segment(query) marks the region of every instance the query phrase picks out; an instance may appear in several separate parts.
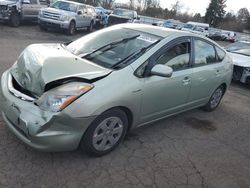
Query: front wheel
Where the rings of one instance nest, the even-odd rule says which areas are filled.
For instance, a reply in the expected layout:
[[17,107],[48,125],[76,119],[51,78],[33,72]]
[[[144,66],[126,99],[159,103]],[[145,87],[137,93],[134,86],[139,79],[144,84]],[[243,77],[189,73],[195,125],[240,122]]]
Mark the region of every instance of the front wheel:
[[76,26],[74,21],[71,21],[69,25],[69,27],[67,31],[67,34],[70,35],[74,35],[76,30]]
[[223,96],[225,91],[223,86],[221,86],[217,88],[214,92],[210,98],[209,102],[204,106],[204,110],[209,112],[213,111],[218,107]]
[[16,27],[18,27],[20,24],[21,20],[20,19],[20,15],[16,13],[14,13],[10,16],[10,20],[9,21],[11,26]]
[[125,112],[119,109],[112,109],[105,112],[96,118],[87,130],[80,144],[81,149],[83,149],[88,154],[94,156],[101,156],[106,154],[110,152],[116,148],[123,139],[126,133],[128,125],[128,120],[127,116]]
[[92,32],[93,30],[93,22],[92,20],[90,24],[87,28],[88,32]]

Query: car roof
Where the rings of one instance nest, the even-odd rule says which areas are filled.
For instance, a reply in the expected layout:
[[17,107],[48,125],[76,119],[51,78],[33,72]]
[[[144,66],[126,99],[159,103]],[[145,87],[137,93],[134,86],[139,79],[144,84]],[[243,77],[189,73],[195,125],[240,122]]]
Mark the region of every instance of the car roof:
[[176,37],[180,37],[184,36],[195,37],[200,38],[214,44],[214,45],[219,46],[217,43],[210,39],[206,37],[193,33],[186,31],[179,30],[168,28],[157,26],[149,25],[145,24],[131,23],[127,23],[123,24],[119,24],[115,26],[117,27],[136,30],[142,32],[151,34],[156,35],[163,38],[166,38],[173,35]]
[[93,6],[82,3],[72,1],[68,0],[57,0],[59,1],[66,2],[78,5],[84,5],[88,7],[92,7],[95,8]]
[[183,31],[171,29],[169,28],[155,26],[144,24],[129,23],[127,24],[119,24],[120,27],[124,28],[131,29],[139,31],[144,32],[151,34],[157,35],[157,36],[165,38],[173,34],[178,35],[192,35],[191,33]]

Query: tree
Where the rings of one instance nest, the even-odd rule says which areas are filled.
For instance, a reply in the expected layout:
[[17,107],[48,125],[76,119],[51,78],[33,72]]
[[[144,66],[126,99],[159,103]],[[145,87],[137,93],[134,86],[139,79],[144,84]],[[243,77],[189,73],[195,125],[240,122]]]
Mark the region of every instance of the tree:
[[238,16],[237,17],[241,22],[246,23],[248,19],[249,15],[249,12],[247,8],[243,8],[239,9],[239,11],[237,13]]
[[193,20],[197,22],[202,22],[203,20],[200,13],[196,13],[193,17]]
[[211,0],[211,1],[206,11],[205,18],[205,22],[210,24],[211,25],[215,27],[221,22],[226,12],[225,10],[226,4],[226,0]]

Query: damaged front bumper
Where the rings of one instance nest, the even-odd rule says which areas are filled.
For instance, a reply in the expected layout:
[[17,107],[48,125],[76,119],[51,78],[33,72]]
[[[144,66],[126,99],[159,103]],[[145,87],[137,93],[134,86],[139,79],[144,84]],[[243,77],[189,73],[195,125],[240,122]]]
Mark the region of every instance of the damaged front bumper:
[[2,76],[1,85],[1,89],[4,100],[3,104],[2,115],[7,125],[12,132],[20,139],[25,143],[30,146],[36,149],[43,151],[67,151],[77,149],[84,133],[95,117],[79,118],[72,117],[71,115],[64,112],[63,111],[55,113],[42,110],[31,101],[26,101],[19,97],[15,96],[9,91],[8,84],[8,79],[9,71],[6,71]]
[[0,21],[8,21],[9,20],[11,15],[11,11],[9,10],[0,10]]

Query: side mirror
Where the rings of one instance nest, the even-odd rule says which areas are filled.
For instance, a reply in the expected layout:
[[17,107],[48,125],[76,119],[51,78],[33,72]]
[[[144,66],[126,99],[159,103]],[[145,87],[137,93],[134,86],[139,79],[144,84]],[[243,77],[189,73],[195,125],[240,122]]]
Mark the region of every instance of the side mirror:
[[22,3],[23,4],[30,4],[30,0],[23,0]]
[[158,64],[154,66],[151,71],[151,75],[154,75],[164,77],[171,77],[173,73],[173,69],[170,67],[165,65],[159,64]]
[[77,13],[78,15],[82,15],[84,13],[82,11],[78,11]]
[[140,17],[139,16],[135,19],[140,20]]

